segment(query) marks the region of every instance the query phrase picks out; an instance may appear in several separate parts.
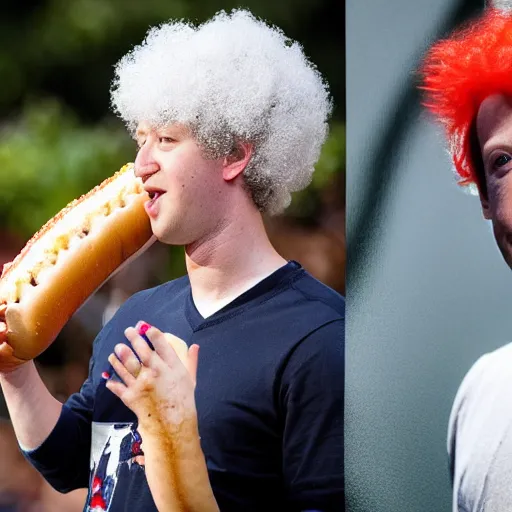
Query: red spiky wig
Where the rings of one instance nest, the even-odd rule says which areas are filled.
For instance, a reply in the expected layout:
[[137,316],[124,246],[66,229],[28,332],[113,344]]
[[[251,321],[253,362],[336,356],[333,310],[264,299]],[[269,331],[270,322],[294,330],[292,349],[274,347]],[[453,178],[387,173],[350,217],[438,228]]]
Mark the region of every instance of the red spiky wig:
[[496,93],[512,95],[512,13],[489,8],[484,14],[453,33],[449,38],[439,41],[428,52],[420,70],[423,77],[423,83],[421,87],[425,94],[424,105],[434,115],[444,128],[450,151],[458,176],[460,185],[468,185],[474,183],[479,185],[477,164],[472,156],[471,135],[480,104],[487,97]]

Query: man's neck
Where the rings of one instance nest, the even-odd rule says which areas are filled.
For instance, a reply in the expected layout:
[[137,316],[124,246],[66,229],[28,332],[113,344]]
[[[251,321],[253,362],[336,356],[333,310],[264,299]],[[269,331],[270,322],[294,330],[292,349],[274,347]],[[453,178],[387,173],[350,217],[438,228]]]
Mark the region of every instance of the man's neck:
[[186,264],[191,286],[194,302],[201,315],[206,318],[216,312],[281,267],[286,264],[286,260],[279,255],[270,243],[260,216],[249,223],[235,219],[223,226],[221,230],[209,238],[186,247]]

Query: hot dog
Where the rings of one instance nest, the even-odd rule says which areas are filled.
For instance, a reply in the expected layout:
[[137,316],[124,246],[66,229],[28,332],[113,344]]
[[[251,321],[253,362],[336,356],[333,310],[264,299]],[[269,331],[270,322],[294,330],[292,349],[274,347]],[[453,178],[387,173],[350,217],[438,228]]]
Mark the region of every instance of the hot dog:
[[5,265],[0,280],[0,341],[4,340],[14,349],[13,356],[16,361],[31,360],[44,351],[55,339],[68,320],[98,288],[102,286],[113,274],[142,253],[156,240],[152,233],[150,221],[144,209],[144,202],[149,198],[142,186],[142,181],[134,175],[133,164],[126,164],[120,170],[84,195],[70,203],[44,225],[29,241],[13,261]]

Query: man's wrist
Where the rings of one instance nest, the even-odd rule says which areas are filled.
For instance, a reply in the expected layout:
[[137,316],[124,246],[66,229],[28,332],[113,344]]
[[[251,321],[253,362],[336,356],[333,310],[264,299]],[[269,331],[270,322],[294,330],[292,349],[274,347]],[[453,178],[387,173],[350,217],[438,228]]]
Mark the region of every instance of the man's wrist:
[[166,421],[162,418],[147,414],[139,417],[138,426],[138,430],[141,435],[145,434],[151,436],[165,437],[165,438],[173,441],[182,443],[191,442],[196,442],[200,440],[197,420],[194,416],[184,419],[179,422]]
[[16,386],[21,383],[25,381],[26,377],[32,370],[33,360],[21,361],[22,361],[12,368],[12,369],[0,371],[0,382],[5,382]]

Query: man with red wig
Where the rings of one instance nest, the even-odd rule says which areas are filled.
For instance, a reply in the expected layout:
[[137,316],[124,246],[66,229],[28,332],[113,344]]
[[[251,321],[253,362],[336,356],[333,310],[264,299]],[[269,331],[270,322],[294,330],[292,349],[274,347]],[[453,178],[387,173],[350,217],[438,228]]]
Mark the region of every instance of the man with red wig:
[[[450,153],[461,185],[475,187],[480,198],[484,217],[492,222],[495,239],[506,262],[512,268],[512,11],[489,8],[486,12],[432,47],[428,53],[422,67],[423,82],[421,87],[425,94],[424,104],[444,127]],[[448,432],[448,447],[453,485],[453,511],[512,511],[512,410],[510,406],[512,394],[512,343],[480,358],[466,375],[457,393],[450,416]]]

